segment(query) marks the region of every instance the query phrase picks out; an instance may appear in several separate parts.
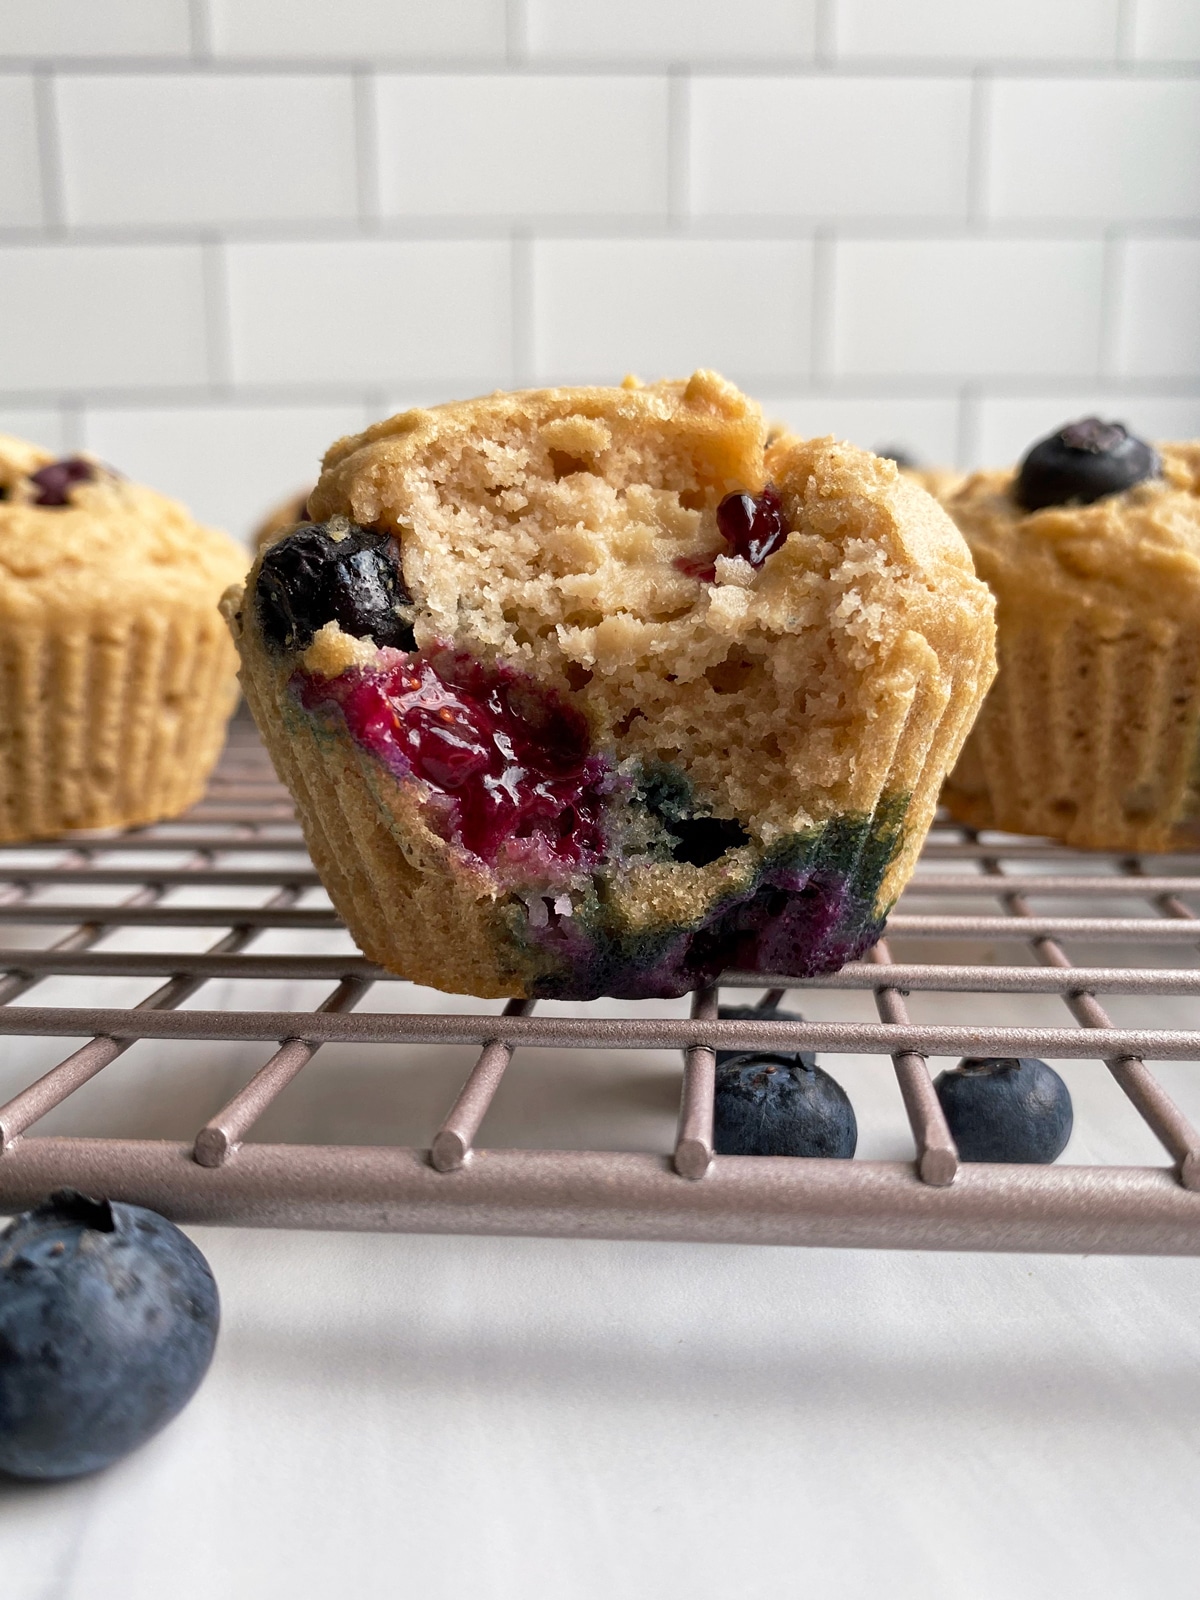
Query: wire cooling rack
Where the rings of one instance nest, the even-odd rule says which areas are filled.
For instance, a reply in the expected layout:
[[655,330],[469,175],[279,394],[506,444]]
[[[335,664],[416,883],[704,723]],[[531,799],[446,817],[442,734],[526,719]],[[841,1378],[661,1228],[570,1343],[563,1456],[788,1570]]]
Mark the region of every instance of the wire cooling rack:
[[[1200,1254],[1200,1137],[1147,1063],[1200,1058],[1200,1030],[1116,1027],[1098,996],[1178,1001],[1200,996],[1200,925],[1188,902],[1200,894],[1200,856],[1107,857],[940,824],[930,836],[918,872],[872,957],[812,983],[730,972],[720,982],[727,991],[768,986],[760,1007],[794,989],[871,994],[879,1021],[717,1020],[717,988],[697,991],[687,1019],[644,1005],[637,1015],[537,1015],[533,1003],[511,1001],[500,1014],[355,1010],[383,973],[353,953],[306,857],[289,798],[242,712],[206,798],[184,818],[148,829],[0,851],[0,1031],[15,1038],[88,1039],[0,1106],[0,1210],[17,1210],[65,1184],[147,1205],[179,1221],[254,1226],[525,1234],[876,1247]],[[929,1057],[1017,1054],[1102,1061],[1171,1160],[1162,1166],[961,1164],[932,1086]],[[714,1048],[868,1054],[890,1062],[913,1137],[911,1161],[837,1161],[713,1156]],[[682,1053],[680,1112],[673,1151],[477,1148],[475,1140],[515,1050],[551,1051],[677,1050]],[[427,1148],[254,1142],[254,1126],[326,1043],[356,1046],[470,1044],[480,1052]],[[264,1047],[270,1058],[187,1140],[39,1135],[38,1123],[139,1041],[240,1041]],[[313,1010],[201,1009],[186,1003],[218,979],[317,982],[329,991]],[[38,987],[65,977],[164,979],[150,996],[127,1008],[32,1005]],[[975,1020],[981,996],[1058,997],[1068,1013],[1061,1026],[987,1025]],[[256,952],[268,930],[301,929],[328,948],[298,955]],[[908,997],[931,992],[956,1005],[952,1022],[913,1021]],[[1065,946],[1135,952],[1119,965],[1073,964]],[[121,949],[121,932],[152,928],[162,950]],[[893,959],[900,946],[938,959]],[[980,945],[993,959],[964,961]],[[1108,915],[1116,898],[1130,914]]]

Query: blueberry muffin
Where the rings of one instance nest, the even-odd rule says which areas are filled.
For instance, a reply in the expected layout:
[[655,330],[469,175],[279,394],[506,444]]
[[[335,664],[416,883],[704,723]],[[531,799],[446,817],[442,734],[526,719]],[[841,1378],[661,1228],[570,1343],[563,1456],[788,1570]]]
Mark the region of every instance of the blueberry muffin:
[[10,437],[0,440],[0,843],[57,836],[68,830],[145,824],[183,811],[200,796],[221,748],[226,720],[236,701],[236,660],[217,608],[221,593],[244,573],[249,557],[226,535],[198,526],[181,506],[82,456],[56,461],[48,452]]
[[916,457],[903,447],[894,445],[876,446],[876,453],[884,459],[890,460],[909,478],[940,502],[945,502],[963,483],[965,474],[954,469],[922,466]]
[[307,512],[308,490],[303,490],[290,496],[273,507],[254,528],[251,534],[251,546],[254,551],[260,551],[306,518]]
[[944,792],[952,816],[973,826],[1044,835],[1078,846],[1117,850],[1161,850],[1195,841],[1200,794],[1200,444],[1147,445],[1118,424],[1089,417],[1034,445],[1015,471],[975,473],[946,504],[974,554],[977,570],[996,595],[1000,673]]
[[951,521],[888,463],[834,440],[782,439],[766,451],[760,410],[716,375],[698,372],[689,382],[505,394],[396,416],[332,447],[308,506],[313,521],[268,547],[224,605],[242,658],[242,685],[280,773],[295,795],[313,857],[337,907],[369,957],[422,984],[485,996],[674,996],[730,967],[800,976],[831,970],[868,948],[911,870],[937,796],[994,670],[992,604]]

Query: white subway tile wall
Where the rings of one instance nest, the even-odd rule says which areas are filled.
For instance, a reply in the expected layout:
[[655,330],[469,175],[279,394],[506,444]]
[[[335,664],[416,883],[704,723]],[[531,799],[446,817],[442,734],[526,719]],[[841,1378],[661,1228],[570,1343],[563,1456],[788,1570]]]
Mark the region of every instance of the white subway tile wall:
[[2,0],[0,41],[0,425],[62,450],[89,448],[243,534],[271,502],[312,479],[324,444],[391,409],[517,383],[612,380],[717,366],[758,393],[769,413],[800,429],[906,448],[932,464],[1001,462],[1068,417],[1097,409],[1154,436],[1200,436],[1200,0],[737,0],[214,0]]

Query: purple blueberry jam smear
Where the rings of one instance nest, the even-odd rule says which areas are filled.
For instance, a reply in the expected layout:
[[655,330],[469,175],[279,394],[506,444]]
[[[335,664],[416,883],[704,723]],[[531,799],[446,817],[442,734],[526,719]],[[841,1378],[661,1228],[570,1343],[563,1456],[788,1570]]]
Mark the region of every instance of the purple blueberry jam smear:
[[444,650],[430,658],[384,649],[377,668],[352,669],[331,680],[297,672],[292,684],[307,711],[339,710],[352,737],[399,778],[415,776],[429,786],[428,822],[433,829],[489,865],[521,866],[537,871],[588,868],[602,860],[607,848],[602,816],[614,783],[608,763],[592,754],[586,718],[555,694],[503,665],[488,666],[465,654]]
[[[760,569],[769,556],[786,541],[790,532],[777,489],[769,483],[757,497],[745,491],[726,495],[717,508],[717,525],[733,556],[742,558],[755,570]],[[679,557],[673,563],[676,569],[703,582],[715,581],[717,554]]]
[[683,556],[676,558],[672,565],[686,576],[710,583],[714,581],[716,575],[715,556]]
[[804,977],[826,974],[863,955],[880,937],[885,923],[878,899],[887,870],[903,842],[907,797],[897,796],[882,800],[874,816],[838,817],[803,835],[794,835],[771,852],[750,881],[718,901],[697,925],[666,924],[630,931],[611,915],[602,884],[590,905],[575,894],[568,915],[558,901],[542,900],[535,920],[524,905],[512,907],[512,936],[527,947],[534,970],[528,990],[537,997],[584,1000],[604,996],[635,999],[676,997],[730,969]]
[[879,938],[885,925],[860,887],[834,871],[784,872],[764,879],[742,896],[718,906],[698,928],[657,931],[634,949],[606,949],[608,941],[586,918],[566,917],[547,906],[546,924],[527,935],[551,960],[550,968],[530,988],[540,998],[589,999],[605,996],[634,999],[678,997],[732,969],[809,978],[831,972],[864,954]]
[[50,463],[30,475],[29,482],[37,488],[33,503],[42,507],[63,507],[69,504],[71,491],[75,484],[94,480],[96,476],[95,466],[84,458],[72,457]]

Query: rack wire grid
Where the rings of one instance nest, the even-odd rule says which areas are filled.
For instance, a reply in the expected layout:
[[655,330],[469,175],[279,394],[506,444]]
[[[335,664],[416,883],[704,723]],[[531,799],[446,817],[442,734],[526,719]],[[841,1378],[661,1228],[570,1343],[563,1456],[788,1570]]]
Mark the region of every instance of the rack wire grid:
[[[17,1211],[63,1185],[146,1205],[180,1222],[305,1228],[548,1235],[865,1247],[1200,1254],[1200,1136],[1147,1063],[1200,1059],[1200,1030],[1116,1026],[1098,996],[1132,996],[1168,1011],[1200,994],[1200,925],[1186,901],[1200,895],[1200,854],[1150,859],[1073,852],[1039,840],[980,834],[939,821],[926,844],[919,869],[871,958],[814,981],[729,972],[719,982],[729,990],[766,987],[759,1010],[794,989],[819,990],[827,1003],[872,997],[878,1020],[718,1020],[716,986],[695,992],[687,1018],[648,1002],[608,1016],[602,1003],[536,1015],[533,1002],[510,1001],[500,1013],[356,1009],[374,985],[396,981],[354,952],[307,858],[292,808],[243,709],[206,797],[185,817],[145,829],[0,850],[0,1031],[11,1039],[86,1040],[0,1106],[0,1210]],[[934,1089],[928,1058],[963,1055],[1101,1060],[1170,1159],[1169,1166],[961,1164]],[[815,1051],[889,1058],[915,1147],[911,1160],[755,1158],[713,1155],[714,1049]],[[484,1148],[475,1141],[515,1051],[681,1051],[680,1107],[674,1150]],[[427,1147],[252,1141],[251,1131],[325,1044],[478,1047],[478,1056]],[[36,1127],[138,1041],[242,1041],[268,1057],[188,1140],[39,1134]],[[294,979],[325,986],[325,998],[311,1010],[203,1009],[188,1002],[221,978],[260,984]],[[128,1007],[28,1005],[29,991],[63,978],[108,979],[166,980]],[[1025,997],[1021,1006],[1063,1003],[1063,1026],[990,1025],[976,1019],[987,996]],[[955,1006],[951,1022],[913,1020],[909,997],[932,995]],[[310,949],[289,955],[256,950],[278,929],[304,930]],[[1121,965],[1073,964],[1064,946],[1132,953]],[[127,949],[132,929],[165,948]],[[899,947],[937,959],[895,959]]]

